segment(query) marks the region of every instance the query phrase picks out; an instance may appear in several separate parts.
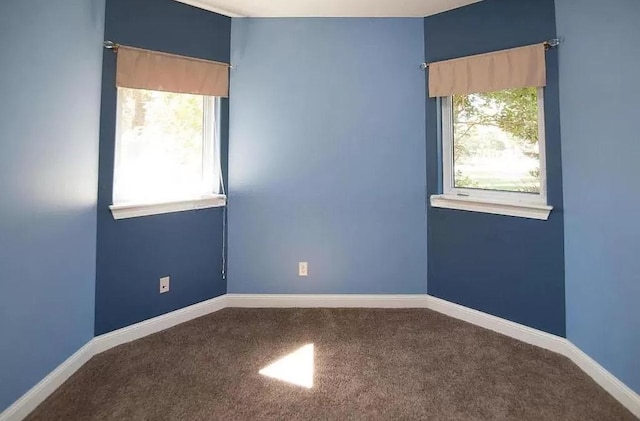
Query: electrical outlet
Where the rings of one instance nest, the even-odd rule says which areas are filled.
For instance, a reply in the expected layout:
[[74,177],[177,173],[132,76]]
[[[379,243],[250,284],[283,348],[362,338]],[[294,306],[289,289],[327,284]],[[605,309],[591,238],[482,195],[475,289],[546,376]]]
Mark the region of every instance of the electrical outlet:
[[299,276],[304,277],[308,276],[308,262],[299,262]]
[[168,276],[166,277],[164,277],[160,278],[160,293],[165,293],[169,291],[170,289],[170,277]]

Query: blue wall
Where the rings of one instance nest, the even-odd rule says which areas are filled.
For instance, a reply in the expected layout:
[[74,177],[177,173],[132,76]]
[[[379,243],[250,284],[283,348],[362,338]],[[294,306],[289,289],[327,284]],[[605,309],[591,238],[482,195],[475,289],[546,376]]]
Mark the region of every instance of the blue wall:
[[[548,201],[554,208],[548,221],[543,221],[429,207],[429,294],[558,335],[565,335],[564,257],[563,252],[563,210],[558,83],[557,50],[547,52],[547,86],[545,90],[545,111],[548,188]],[[486,0],[479,3],[430,17],[425,19],[425,53],[427,62],[435,61],[537,43],[556,37],[554,0]],[[427,144],[428,192],[432,194],[440,192],[437,156],[438,144],[436,99],[427,99]]]
[[[0,269],[0,412],[7,407],[93,337],[96,242],[96,201],[100,81],[104,19],[104,0],[3,0],[0,4],[0,99]],[[51,44],[55,40],[64,42],[61,47]]]
[[[424,76],[418,66],[423,60],[422,19],[234,19],[232,26],[232,62],[237,65],[231,76],[229,247],[229,291],[240,293],[426,293],[426,260]],[[297,261],[309,261],[309,278],[297,277]]]
[[559,50],[560,67],[565,213],[566,286],[567,302],[567,335],[569,339],[630,387],[640,394],[640,260],[637,255],[640,248],[640,198],[637,184],[640,179],[640,139],[638,133],[638,99],[640,95],[638,72],[640,65],[640,3],[636,0],[616,0],[605,2],[594,0],[556,0],[558,33],[566,39]]
[[[222,276],[222,208],[184,212],[115,221],[108,208],[112,201],[116,104],[115,71],[116,56],[108,50],[104,52],[104,64],[100,142],[100,158],[98,212],[98,245],[95,332],[100,334],[226,293],[226,284]],[[122,44],[208,59],[229,62],[231,19],[170,0],[107,0],[105,31],[105,38]],[[223,99],[222,122],[222,157],[226,156],[228,133],[228,101]],[[159,295],[159,277],[171,275],[171,291],[165,294]]]

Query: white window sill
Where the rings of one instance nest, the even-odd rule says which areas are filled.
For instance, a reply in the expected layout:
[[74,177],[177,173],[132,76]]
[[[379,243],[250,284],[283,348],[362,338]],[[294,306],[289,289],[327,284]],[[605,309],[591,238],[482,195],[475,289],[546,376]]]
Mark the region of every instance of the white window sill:
[[170,213],[218,207],[226,206],[226,195],[214,195],[200,198],[167,202],[150,203],[130,204],[132,203],[108,206],[115,220],[131,218]]
[[505,202],[494,200],[483,199],[460,196],[438,195],[433,195],[430,197],[431,207],[443,208],[485,213],[510,216],[542,220],[547,220],[553,207],[541,204],[522,202]]

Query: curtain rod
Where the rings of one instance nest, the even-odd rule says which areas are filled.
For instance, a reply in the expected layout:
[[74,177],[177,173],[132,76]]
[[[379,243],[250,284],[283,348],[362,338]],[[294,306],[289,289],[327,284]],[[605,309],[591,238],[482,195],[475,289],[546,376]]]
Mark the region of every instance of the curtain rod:
[[[105,49],[109,49],[113,51],[115,53],[117,53],[120,46],[120,44],[114,42],[109,40],[103,42],[103,46]],[[231,69],[233,69],[236,67],[232,64],[220,62],[216,62],[218,63],[226,65]],[[133,48],[135,47],[131,47],[129,48]],[[206,61],[210,61],[212,60],[208,60]]]
[[[555,38],[543,42],[544,47],[545,45],[545,50],[548,51],[549,49],[558,47],[563,40],[562,38]],[[424,62],[420,64],[420,69],[425,70],[429,67],[429,63]]]

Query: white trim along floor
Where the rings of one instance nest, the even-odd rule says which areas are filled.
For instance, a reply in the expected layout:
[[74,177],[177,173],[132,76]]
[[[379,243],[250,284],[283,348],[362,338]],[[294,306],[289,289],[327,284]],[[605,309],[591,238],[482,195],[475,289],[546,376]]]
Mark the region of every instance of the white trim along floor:
[[640,418],[640,396],[568,340],[564,338],[535,329],[428,295],[336,295],[330,294],[312,295],[236,294],[227,294],[111,332],[94,338],[66,360],[7,409],[0,414],[0,421],[17,421],[22,420],[93,356],[114,347],[146,336],[202,316],[230,307],[257,308],[277,307],[282,308],[302,307],[383,308],[427,308],[554,352],[568,357],[595,381],[635,415]]

